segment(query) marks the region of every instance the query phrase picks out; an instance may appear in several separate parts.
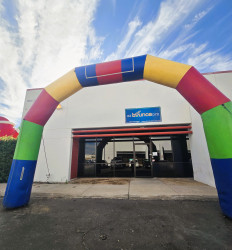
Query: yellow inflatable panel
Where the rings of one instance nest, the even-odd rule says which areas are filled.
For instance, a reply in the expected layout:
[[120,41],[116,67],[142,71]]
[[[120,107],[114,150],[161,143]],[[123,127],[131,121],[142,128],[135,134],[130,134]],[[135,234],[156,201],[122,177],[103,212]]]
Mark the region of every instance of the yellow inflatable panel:
[[59,102],[63,101],[65,99],[81,89],[82,87],[77,78],[75,73],[74,69],[69,72],[46,87],[45,89],[53,98]]
[[147,55],[145,63],[144,72],[144,79],[157,83],[164,85],[169,87],[176,88],[176,87],[182,78],[185,74],[192,66],[175,62],[168,60],[148,55]]

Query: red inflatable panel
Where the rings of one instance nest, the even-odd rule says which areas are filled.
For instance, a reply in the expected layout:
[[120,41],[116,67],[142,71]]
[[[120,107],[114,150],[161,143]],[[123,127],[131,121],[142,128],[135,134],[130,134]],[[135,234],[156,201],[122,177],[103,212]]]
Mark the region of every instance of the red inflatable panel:
[[13,138],[17,138],[18,136],[18,132],[14,129],[13,125],[9,124],[1,124],[0,122],[0,137],[7,136],[12,136]]
[[8,118],[2,117],[0,115],[0,137],[7,136],[12,136],[13,138],[17,138],[19,133],[17,131],[14,127],[14,124],[7,119]]
[[44,126],[58,105],[60,103],[57,101],[48,94],[44,88],[43,90],[30,109],[25,116],[24,119],[25,120],[35,123],[39,125]]
[[113,83],[120,82],[124,81],[122,79],[121,64],[121,60],[117,60],[117,61],[108,62],[104,63],[96,64],[96,73],[97,79],[99,84],[108,84]]
[[181,80],[177,86],[176,88],[179,93],[195,108],[197,112],[201,114],[206,111],[224,103],[231,101],[224,95],[200,73],[193,67],[191,67]]

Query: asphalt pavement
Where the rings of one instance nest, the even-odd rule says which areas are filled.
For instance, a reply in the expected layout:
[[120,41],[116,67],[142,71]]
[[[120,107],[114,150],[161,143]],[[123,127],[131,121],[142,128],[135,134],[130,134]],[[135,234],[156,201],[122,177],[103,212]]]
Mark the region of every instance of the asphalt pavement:
[[[223,216],[219,206],[216,189],[207,185],[197,182],[190,178],[153,178],[149,179],[103,178],[88,178],[84,179],[77,179],[67,184],[57,183],[53,184],[43,183],[33,183],[32,197],[28,206],[11,210],[6,210],[1,206],[0,211],[0,250],[30,250],[89,249],[97,250],[112,249],[139,249],[217,249],[232,249],[232,221]],[[6,184],[0,184],[0,197],[3,198]]]
[[13,210],[0,209],[0,250],[29,249],[38,250],[55,249],[64,249],[68,250],[77,249],[139,249],[211,249],[232,249],[232,221],[222,215],[218,202],[214,200],[145,200],[78,198],[32,198],[30,204],[26,207]]

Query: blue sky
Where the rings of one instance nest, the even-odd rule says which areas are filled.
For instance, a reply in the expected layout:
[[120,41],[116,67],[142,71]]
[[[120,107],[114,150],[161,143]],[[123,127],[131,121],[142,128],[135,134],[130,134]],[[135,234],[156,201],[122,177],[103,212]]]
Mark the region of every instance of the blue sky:
[[0,114],[19,124],[22,112],[26,89],[44,87],[71,69],[77,66],[141,55],[148,53],[152,55],[192,65],[196,67],[200,72],[207,72],[232,70],[232,0],[226,0],[100,0],[40,0],[32,1],[0,0],[0,63],[1,67],[0,74]]

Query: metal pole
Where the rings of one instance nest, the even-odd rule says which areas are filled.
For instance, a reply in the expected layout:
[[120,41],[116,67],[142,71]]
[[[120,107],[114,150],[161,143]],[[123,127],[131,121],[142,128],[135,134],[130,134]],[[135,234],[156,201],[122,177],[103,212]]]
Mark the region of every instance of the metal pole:
[[153,151],[152,153],[153,149],[152,144],[152,140],[150,136],[150,158],[151,172],[151,177],[153,177],[153,171],[154,173],[153,168],[152,159],[152,155]]
[[97,139],[96,137],[95,146],[95,177],[97,177],[97,173],[96,169],[97,165]]
[[[115,158],[115,140],[113,137],[113,158]],[[116,161],[113,166],[113,177],[115,177],[115,171]]]
[[134,165],[133,163],[134,167],[134,176],[136,179],[136,170],[135,157],[136,159],[135,149],[134,136],[133,138],[133,161]]

